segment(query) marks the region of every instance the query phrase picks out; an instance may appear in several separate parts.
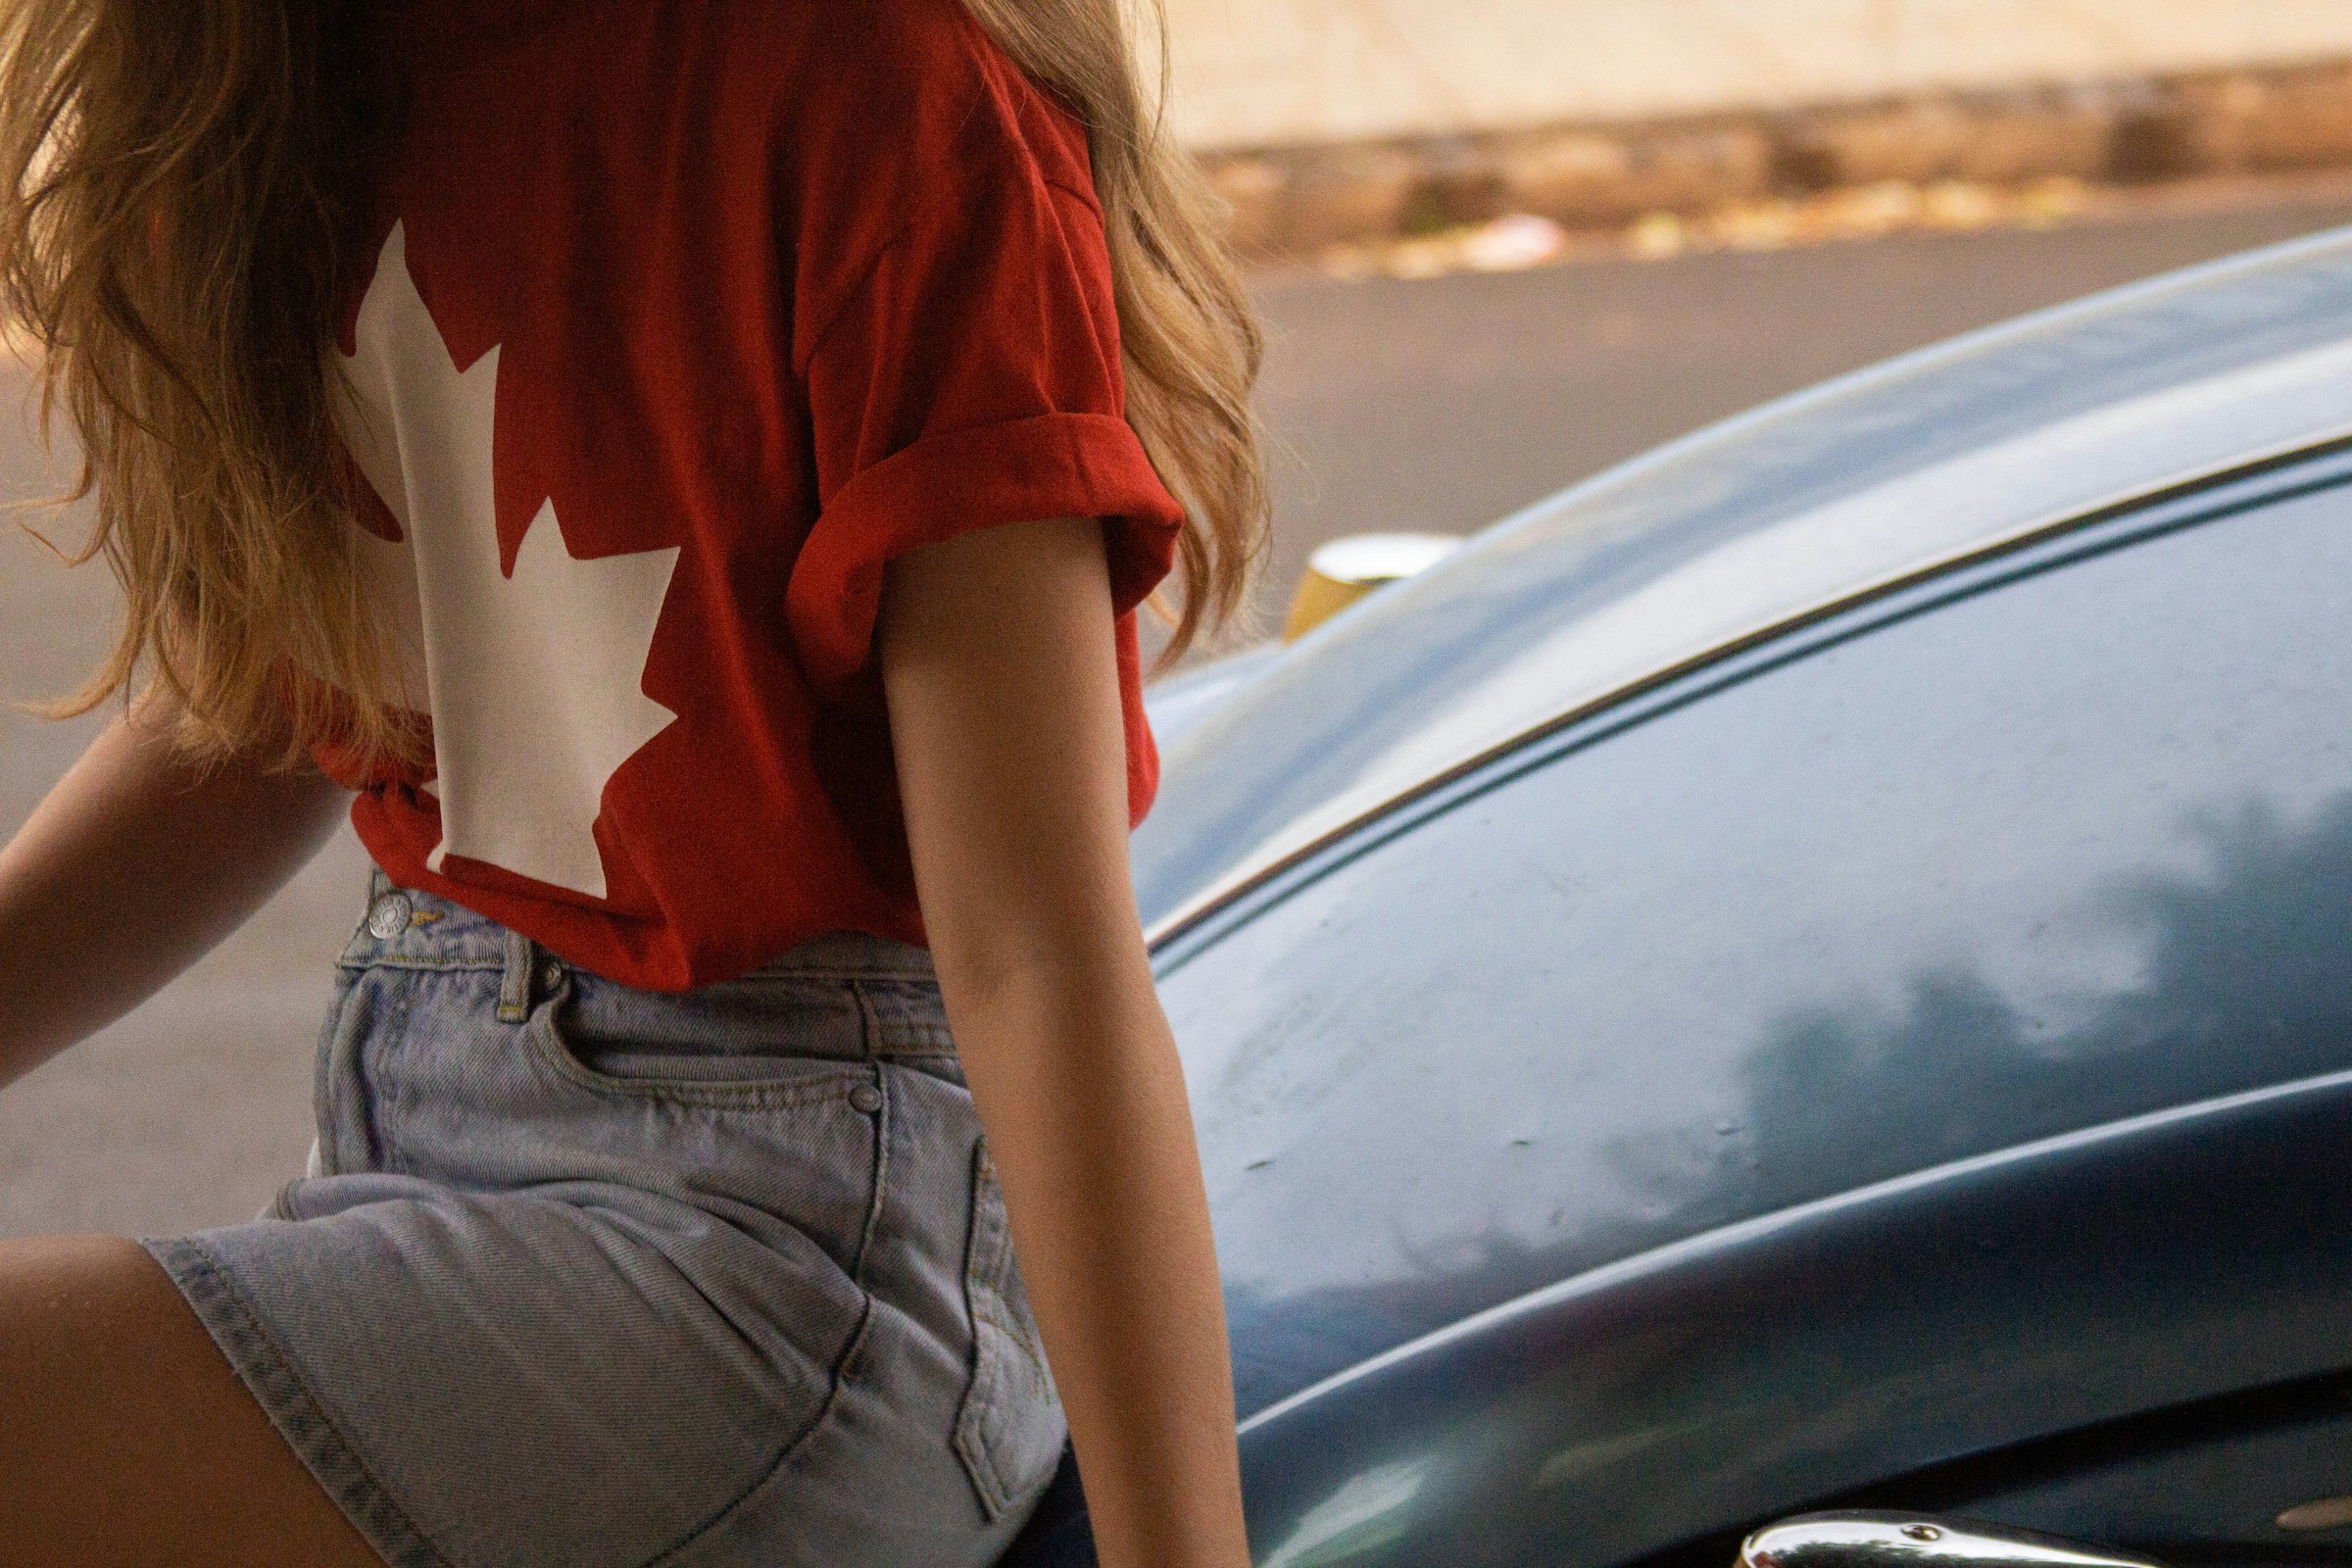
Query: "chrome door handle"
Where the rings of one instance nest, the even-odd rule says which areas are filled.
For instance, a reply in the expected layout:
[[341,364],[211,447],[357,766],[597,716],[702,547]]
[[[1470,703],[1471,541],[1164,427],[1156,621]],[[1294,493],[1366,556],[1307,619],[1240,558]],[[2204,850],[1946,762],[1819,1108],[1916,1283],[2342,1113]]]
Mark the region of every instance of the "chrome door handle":
[[1897,1512],[1852,1511],[1797,1515],[1756,1531],[1743,1542],[1737,1568],[2165,1568],[2154,1559],[1984,1522]]

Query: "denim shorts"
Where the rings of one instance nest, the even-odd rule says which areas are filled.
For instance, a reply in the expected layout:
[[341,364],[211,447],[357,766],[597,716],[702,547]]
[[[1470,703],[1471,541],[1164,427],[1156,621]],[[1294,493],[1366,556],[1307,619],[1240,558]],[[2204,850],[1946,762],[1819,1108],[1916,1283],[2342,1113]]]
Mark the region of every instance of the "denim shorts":
[[344,956],[318,1064],[315,1166],[254,1223],[146,1243],[312,1473],[393,1568],[983,1564],[1002,1552],[1055,1469],[1066,1432],[1010,1250],[1002,1201],[924,952],[878,938],[841,933],[807,944],[747,977],[677,996],[642,992],[577,970],[461,906],[391,886],[377,874],[368,913]]

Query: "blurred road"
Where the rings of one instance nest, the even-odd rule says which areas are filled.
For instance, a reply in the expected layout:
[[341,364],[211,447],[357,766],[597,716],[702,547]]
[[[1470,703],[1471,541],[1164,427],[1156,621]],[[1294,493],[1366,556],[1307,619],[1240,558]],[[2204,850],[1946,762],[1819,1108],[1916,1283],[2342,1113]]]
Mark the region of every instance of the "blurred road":
[[[1300,275],[1265,275],[1258,291],[1273,336],[1264,392],[1266,419],[1286,452],[1276,463],[1277,547],[1263,601],[1272,612],[1315,542],[1344,533],[1402,527],[1466,532],[1600,467],[1721,416],[1906,348],[2136,276],[2352,220],[2352,194],[2146,216],[2044,232],[1905,238],[1806,250],[1573,266],[1513,275],[1339,283]],[[152,1233],[247,1218],[299,1167],[309,1139],[311,1054],[332,958],[358,914],[365,859],[346,833],[251,925],[141,1010],[0,1096],[0,1235],[68,1228]],[[110,595],[97,569],[58,571],[26,538],[0,537],[0,691],[19,699],[62,690],[89,665],[103,642]],[[13,830],[89,736],[92,720],[55,724],[0,712],[0,835]],[[24,428],[0,417],[0,497],[23,498],[55,484]]]
[[1577,479],[1698,426],[1851,368],[1991,322],[2140,277],[2352,220],[2352,191],[2339,185],[2303,196],[2045,230],[1907,236],[1801,250],[1695,255],[1669,262],[1602,262],[1512,274],[1335,283],[1303,274],[1264,278],[1257,294],[1272,339],[1260,401],[1270,429],[1289,450],[1275,457],[1276,543],[1261,601],[1271,625],[1314,544],[1347,533],[1396,529],[1470,532]]

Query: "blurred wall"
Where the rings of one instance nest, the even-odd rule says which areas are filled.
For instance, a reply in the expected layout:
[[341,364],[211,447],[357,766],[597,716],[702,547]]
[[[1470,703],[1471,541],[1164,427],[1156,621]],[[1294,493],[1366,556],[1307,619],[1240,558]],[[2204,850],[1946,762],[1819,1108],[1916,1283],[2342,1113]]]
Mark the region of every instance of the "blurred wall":
[[1676,117],[2153,76],[2352,58],[2352,0],[1167,0],[1176,129],[1197,149],[1218,150],[1447,135],[1582,122]]

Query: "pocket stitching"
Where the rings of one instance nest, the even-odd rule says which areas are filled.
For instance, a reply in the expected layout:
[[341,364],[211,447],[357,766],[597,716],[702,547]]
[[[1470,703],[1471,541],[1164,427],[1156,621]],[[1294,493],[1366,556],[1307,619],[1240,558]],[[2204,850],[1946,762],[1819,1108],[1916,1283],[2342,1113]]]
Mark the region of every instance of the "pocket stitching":
[[521,1027],[532,1052],[546,1067],[578,1088],[612,1099],[676,1103],[710,1108],[785,1108],[847,1100],[859,1083],[871,1083],[871,1071],[861,1063],[846,1062],[800,1081],[784,1083],[750,1080],[704,1080],[620,1077],[596,1071],[578,1058],[563,1041],[554,1021],[555,1009],[569,998],[568,978],[535,1005]]
[[834,1362],[824,1396],[808,1424],[792,1438],[769,1465],[739,1494],[647,1562],[644,1568],[662,1568],[680,1561],[688,1551],[711,1534],[756,1505],[765,1492],[799,1463],[823,1428],[832,1420],[851,1381],[846,1371],[864,1353],[874,1323],[876,1301],[870,1295],[860,1292],[859,1314],[844,1348]]
[[[983,1142],[975,1150],[972,1176],[971,1225],[964,1277],[966,1306],[972,1326],[973,1371],[957,1414],[954,1445],[991,1523],[1049,1486],[1057,1464],[1059,1444],[1054,1446],[1054,1462],[1043,1465],[1034,1483],[1015,1489],[1000,1466],[996,1446],[1013,1413],[1004,1404],[1011,1385],[1011,1358],[1027,1361],[1032,1390],[1055,1399],[1051,1379],[1032,1330],[1017,1324],[1004,1294],[1011,1266],[1010,1237],[1001,1199],[991,1204],[989,1195],[996,1190],[993,1162]],[[1002,1342],[980,1332],[984,1323],[1003,1337]]]

